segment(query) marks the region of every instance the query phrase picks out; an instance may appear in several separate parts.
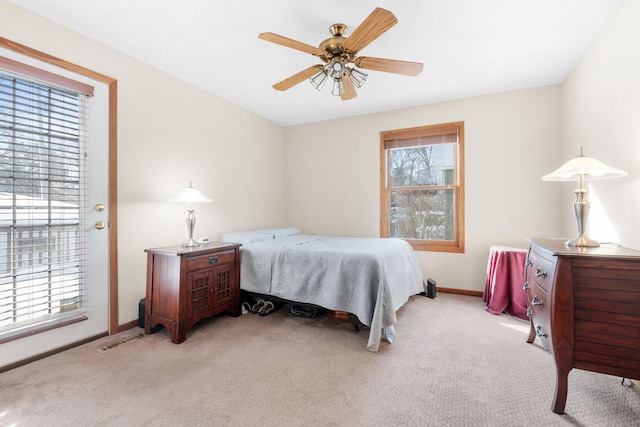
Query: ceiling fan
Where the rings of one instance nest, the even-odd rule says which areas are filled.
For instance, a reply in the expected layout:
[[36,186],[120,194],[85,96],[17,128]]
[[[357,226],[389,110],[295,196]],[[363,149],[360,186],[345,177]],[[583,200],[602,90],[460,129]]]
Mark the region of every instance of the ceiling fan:
[[332,94],[338,96],[343,100],[348,100],[357,96],[356,89],[363,85],[368,76],[357,68],[414,76],[423,71],[423,63],[362,56],[357,56],[358,52],[396,24],[398,20],[390,11],[377,7],[348,37],[344,37],[347,27],[343,24],[335,24],[331,26],[329,31],[333,37],[326,39],[317,47],[269,32],[259,34],[258,38],[317,56],[322,60],[325,64],[316,64],[289,77],[273,85],[276,90],[285,91],[308,78],[316,89],[321,90],[327,80],[333,79]]

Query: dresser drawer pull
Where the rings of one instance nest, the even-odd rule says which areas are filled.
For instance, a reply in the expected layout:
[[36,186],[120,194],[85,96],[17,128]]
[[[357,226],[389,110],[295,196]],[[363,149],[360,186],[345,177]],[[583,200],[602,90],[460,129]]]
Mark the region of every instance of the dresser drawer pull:
[[218,261],[218,257],[216,256],[217,257],[213,257],[209,258],[209,264],[216,264]]
[[533,262],[529,259],[526,260],[525,268],[530,266],[533,265]]
[[541,326],[539,324],[535,329],[536,336],[543,338],[547,338],[548,336],[548,334],[542,332],[541,330]]
[[535,295],[531,303],[532,306],[544,306],[544,301],[540,300],[539,300],[537,295]]
[[544,272],[539,269],[536,269],[535,274],[536,277],[542,277],[546,278],[547,277],[547,273],[546,271]]
[[523,291],[525,291],[525,292],[531,289],[529,283],[528,285],[528,281],[526,282],[525,283],[523,287]]
[[530,307],[527,307],[527,311],[526,313],[528,318],[530,318],[532,315],[532,311]]

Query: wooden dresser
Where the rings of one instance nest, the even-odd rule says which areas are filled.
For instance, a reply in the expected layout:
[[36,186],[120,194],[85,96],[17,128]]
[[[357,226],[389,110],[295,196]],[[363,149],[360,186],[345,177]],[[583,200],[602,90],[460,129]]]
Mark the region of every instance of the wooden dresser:
[[157,325],[164,325],[171,335],[172,342],[178,344],[186,340],[186,334],[196,322],[227,310],[233,317],[241,315],[239,279],[239,251],[240,245],[212,242],[193,248],[186,248],[178,245],[144,250],[147,254],[147,282],[145,312],[145,333],[149,334],[155,331]]
[[565,246],[565,239],[530,239],[530,246],[525,269],[525,290],[531,330],[527,342],[532,343],[537,336],[544,348],[551,352],[555,360],[557,377],[555,394],[552,404],[552,411],[563,415],[567,396],[568,373],[575,368],[640,380],[640,252],[625,248],[605,245],[595,248],[580,248]]

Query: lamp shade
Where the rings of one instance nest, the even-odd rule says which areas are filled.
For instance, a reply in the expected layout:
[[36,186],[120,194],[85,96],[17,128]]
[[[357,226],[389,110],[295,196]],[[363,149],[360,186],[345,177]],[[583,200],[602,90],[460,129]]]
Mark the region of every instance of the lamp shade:
[[592,180],[614,178],[626,176],[628,172],[610,167],[595,159],[583,155],[581,149],[581,155],[567,162],[558,169],[542,177],[542,180],[549,181],[576,181],[581,174],[586,179]]
[[579,156],[569,161],[556,170],[542,177],[542,180],[549,181],[578,181],[579,188],[574,191],[576,199],[573,205],[579,232],[577,237],[566,242],[566,246],[587,247],[598,247],[600,244],[596,241],[590,239],[586,236],[585,231],[588,216],[590,208],[590,204],[587,196],[588,192],[584,185],[584,180],[606,179],[626,176],[627,172],[618,169],[612,168],[592,158],[584,156],[581,148]]
[[188,203],[203,202],[212,202],[212,199],[209,198],[192,186],[191,182],[189,186],[179,193],[176,197],[169,200],[171,202],[184,202]]

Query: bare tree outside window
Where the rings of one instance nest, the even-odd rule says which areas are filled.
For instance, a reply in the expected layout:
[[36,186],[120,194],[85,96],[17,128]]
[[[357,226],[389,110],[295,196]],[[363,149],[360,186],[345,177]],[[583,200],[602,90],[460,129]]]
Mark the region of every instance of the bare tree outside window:
[[382,182],[382,236],[407,239],[416,248],[430,250],[460,251],[462,239],[461,209],[461,161],[460,125],[445,127],[441,126],[418,128],[407,130],[384,132],[381,140],[382,148],[382,160],[384,167]]

